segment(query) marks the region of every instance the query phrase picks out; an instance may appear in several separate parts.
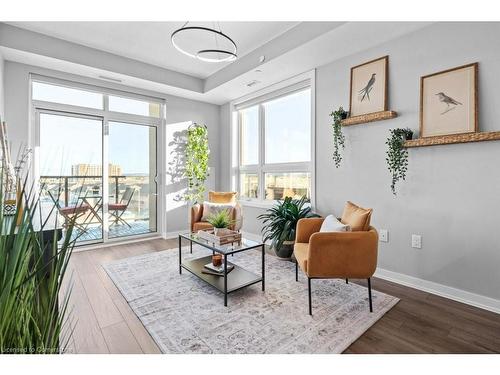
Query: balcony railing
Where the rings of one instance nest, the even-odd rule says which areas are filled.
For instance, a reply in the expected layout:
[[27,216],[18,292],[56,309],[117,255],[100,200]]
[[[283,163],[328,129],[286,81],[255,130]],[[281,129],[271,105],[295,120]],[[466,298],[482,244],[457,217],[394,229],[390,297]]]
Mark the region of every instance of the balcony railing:
[[[127,208],[122,217],[128,224],[113,224],[110,228],[110,237],[147,233],[156,231],[156,183],[147,175],[113,175],[108,177],[109,189],[109,203],[119,203],[127,187],[133,187],[135,191]],[[82,216],[81,220],[93,225],[87,231],[81,240],[91,240],[100,238],[101,234],[103,210],[102,202],[103,194],[103,176],[98,175],[76,176],[44,175],[39,177],[42,187],[42,207],[44,202],[47,207],[52,207],[54,203],[52,199],[58,199],[60,206],[79,205],[84,198],[94,207],[96,215]],[[110,224],[113,220],[113,216],[109,216]],[[46,192],[51,192],[52,198]]]

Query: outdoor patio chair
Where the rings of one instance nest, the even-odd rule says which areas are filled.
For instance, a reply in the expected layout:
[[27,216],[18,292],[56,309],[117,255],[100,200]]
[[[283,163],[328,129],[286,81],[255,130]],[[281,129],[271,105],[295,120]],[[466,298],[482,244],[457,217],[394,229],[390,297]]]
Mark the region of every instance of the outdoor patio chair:
[[120,203],[109,203],[108,210],[109,214],[113,217],[113,222],[109,225],[111,226],[120,222],[126,224],[131,229],[131,225],[122,218],[122,216],[127,210],[133,196],[135,192],[135,188],[127,187],[121,198]]
[[60,200],[55,198],[51,192],[47,190],[48,194],[54,203],[59,213],[64,219],[63,227],[68,228],[68,222],[73,222],[73,226],[84,232],[86,231],[86,227],[84,225],[77,222],[78,218],[79,218],[85,215],[91,210],[91,206],[83,201],[81,204],[70,205],[66,206],[60,206]]

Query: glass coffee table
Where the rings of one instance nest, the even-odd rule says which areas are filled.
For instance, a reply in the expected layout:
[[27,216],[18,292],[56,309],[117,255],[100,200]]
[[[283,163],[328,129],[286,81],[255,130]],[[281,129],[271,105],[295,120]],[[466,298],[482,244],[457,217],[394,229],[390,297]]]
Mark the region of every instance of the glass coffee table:
[[[242,238],[241,243],[237,243],[222,245],[216,245],[203,238],[198,237],[196,233],[186,233],[184,234],[179,234],[179,274],[182,274],[182,269],[186,270],[217,289],[224,294],[224,306],[227,306],[227,298],[228,294],[257,283],[262,282],[262,291],[265,291],[265,247],[264,243],[254,241]],[[237,265],[229,261],[228,256],[244,251],[261,248],[261,275],[256,274]],[[190,242],[190,250],[192,254],[192,243],[197,244],[210,251],[210,255],[193,259],[182,259],[182,240]],[[216,253],[223,254],[223,259],[224,271],[222,275],[214,275],[202,273],[205,265],[212,262],[212,255]],[[235,267],[228,273],[227,269],[231,265]]]

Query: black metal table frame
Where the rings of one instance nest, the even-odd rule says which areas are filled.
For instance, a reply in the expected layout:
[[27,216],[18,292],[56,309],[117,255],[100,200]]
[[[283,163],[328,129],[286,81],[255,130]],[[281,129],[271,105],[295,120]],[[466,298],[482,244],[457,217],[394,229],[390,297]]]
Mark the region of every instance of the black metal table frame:
[[[265,291],[265,245],[264,243],[235,250],[231,251],[225,252],[204,242],[198,241],[186,235],[178,234],[179,256],[179,274],[182,274],[182,270],[183,268],[187,270],[202,280],[206,282],[205,280],[201,279],[198,275],[182,265],[182,238],[190,242],[190,253],[192,253],[192,246],[193,242],[212,251],[214,253],[219,253],[223,255],[224,261],[224,306],[227,307],[227,298],[228,294],[257,283],[260,282],[262,283],[262,291]],[[227,278],[228,274],[227,269],[227,255],[233,255],[237,253],[245,251],[259,248],[260,247],[262,252],[261,261],[262,259],[261,280],[256,281],[252,283],[244,285],[228,292],[227,287]]]

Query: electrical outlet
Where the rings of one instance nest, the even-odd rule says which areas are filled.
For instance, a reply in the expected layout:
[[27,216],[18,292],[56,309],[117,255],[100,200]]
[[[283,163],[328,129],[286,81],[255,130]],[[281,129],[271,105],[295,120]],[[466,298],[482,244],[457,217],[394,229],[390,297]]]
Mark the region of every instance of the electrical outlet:
[[387,242],[389,241],[388,234],[388,230],[384,229],[380,229],[379,234],[379,240],[382,242]]
[[412,234],[412,247],[415,248],[421,249],[422,245],[422,240],[421,235]]

